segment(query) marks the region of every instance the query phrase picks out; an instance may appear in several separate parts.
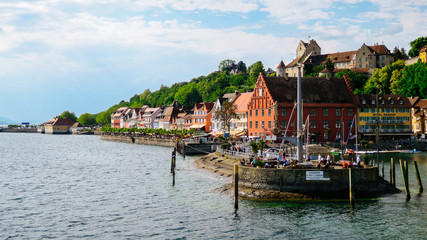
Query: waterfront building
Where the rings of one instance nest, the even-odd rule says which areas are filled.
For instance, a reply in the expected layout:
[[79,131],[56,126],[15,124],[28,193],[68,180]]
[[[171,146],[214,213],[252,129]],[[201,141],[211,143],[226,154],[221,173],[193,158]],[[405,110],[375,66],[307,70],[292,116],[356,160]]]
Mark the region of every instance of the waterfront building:
[[376,129],[378,124],[379,130],[380,141],[401,140],[409,139],[413,135],[411,125],[411,111],[412,105],[409,100],[409,99],[401,95],[383,95],[377,96],[375,93],[370,95],[358,95],[358,131],[362,137],[361,138],[375,140],[376,138]]
[[307,72],[311,72],[314,66],[324,64],[329,57],[334,65],[335,69],[355,69],[353,68],[365,69],[363,72],[369,71],[371,73],[374,68],[379,68],[390,65],[394,61],[394,56],[384,44],[376,44],[369,46],[364,43],[358,50],[340,52],[325,54],[321,54],[321,49],[315,40],[312,39],[307,43],[300,41],[296,50],[296,58],[283,68],[282,63],[280,63],[276,69],[277,76],[283,76],[286,74],[292,77],[296,77],[298,73],[298,66],[301,66],[301,77]]
[[236,106],[236,114],[240,117],[238,118],[233,118],[231,121],[231,134],[234,135],[243,135],[241,134],[247,135],[248,125],[248,119],[247,115],[248,109],[248,105],[250,101],[253,94],[253,92],[249,92],[247,93],[243,93],[238,95],[233,104]]
[[[157,115],[161,113],[162,109],[163,108],[158,107],[156,108],[146,108],[143,115],[142,114],[140,125],[139,127],[142,128],[155,128],[154,123]],[[158,126],[159,125],[155,126],[158,127]]]
[[[356,105],[357,99],[353,93],[347,79],[343,78],[302,78],[303,121],[304,123],[309,115],[309,126],[310,138],[312,142],[332,142],[345,136],[348,136],[354,116],[356,112]],[[288,137],[297,135],[297,126],[296,122],[297,114],[295,104],[297,97],[297,78],[293,77],[266,77],[260,74],[253,93],[248,105],[248,136],[262,137],[274,135],[280,137]]]
[[176,123],[178,116],[179,113],[183,111],[182,106],[178,101],[174,101],[172,105],[164,108],[162,112],[156,117],[156,121],[158,122],[158,128],[160,128],[168,130],[172,129],[176,129]]
[[193,109],[191,110],[194,112],[192,116],[192,123],[190,127],[191,128],[195,129],[199,129],[201,131],[209,132],[211,131],[212,123],[212,114],[214,110],[214,105],[216,104],[212,102],[210,103],[202,102],[200,103],[196,103]]
[[427,99],[422,99],[418,97],[414,97],[416,98],[409,98],[410,103],[411,101],[412,107],[411,111],[412,119],[412,127],[414,134],[417,139],[422,138],[426,138],[427,136]]
[[119,108],[111,114],[111,127],[116,128],[123,128],[125,119],[126,119],[126,113],[129,112],[129,108],[127,107],[123,107]]
[[73,126],[74,122],[73,120],[69,119],[52,118],[48,123],[47,121],[44,125],[46,135],[47,134],[66,134],[71,132],[70,129],[71,126]]
[[225,130],[225,128],[223,122],[219,120],[215,119],[215,112],[221,110],[224,101],[227,101],[232,102],[240,95],[236,90],[234,93],[230,93],[224,94],[224,96],[220,98],[219,97],[215,103],[214,108],[212,112],[212,116],[211,121],[212,123],[211,132],[215,134],[223,133]]

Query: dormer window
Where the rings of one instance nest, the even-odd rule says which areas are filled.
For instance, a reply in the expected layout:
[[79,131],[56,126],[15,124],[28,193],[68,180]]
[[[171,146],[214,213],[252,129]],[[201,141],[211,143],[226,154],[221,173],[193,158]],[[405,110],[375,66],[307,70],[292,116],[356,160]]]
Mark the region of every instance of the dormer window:
[[362,104],[366,104],[366,100],[364,98],[362,101]]

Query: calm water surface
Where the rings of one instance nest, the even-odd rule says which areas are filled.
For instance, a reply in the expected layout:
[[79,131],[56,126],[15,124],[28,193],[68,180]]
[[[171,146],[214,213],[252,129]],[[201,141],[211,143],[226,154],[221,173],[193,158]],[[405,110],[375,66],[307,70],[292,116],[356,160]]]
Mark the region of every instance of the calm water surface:
[[[371,201],[357,202],[352,209],[347,202],[271,203],[251,201],[240,201],[240,209],[235,213],[231,196],[219,194],[215,189],[231,181],[194,167],[192,159],[177,157],[176,187],[171,186],[170,162],[171,148],[101,141],[98,136],[72,136],[0,133],[0,239],[217,239],[427,239],[427,212],[425,195],[417,195],[417,187],[412,162],[415,158],[418,162],[424,183],[427,188],[427,154],[400,154],[399,158],[410,160],[410,176],[412,199],[407,203],[404,194],[389,195]],[[386,161],[386,179],[388,179],[388,156],[382,156]],[[403,186],[399,170],[397,176],[399,187]]]

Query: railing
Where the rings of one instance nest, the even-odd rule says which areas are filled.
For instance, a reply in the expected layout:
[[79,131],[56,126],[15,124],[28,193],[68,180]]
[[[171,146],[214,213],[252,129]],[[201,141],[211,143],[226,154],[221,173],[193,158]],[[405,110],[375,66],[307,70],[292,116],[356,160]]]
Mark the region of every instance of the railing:
[[[404,120],[378,120],[379,123],[384,124],[402,124],[406,121]],[[367,122],[366,120],[367,124],[376,124],[376,120],[367,120]]]
[[[254,154],[251,152],[233,151],[225,149],[222,149],[221,146],[217,146],[217,152],[219,152],[225,154],[229,156],[233,156],[239,158],[250,158]],[[264,157],[259,154],[258,155],[260,158],[261,156],[263,160],[270,159],[277,159],[279,156],[279,154],[273,153],[269,153],[263,152]],[[295,159],[297,158],[296,154],[286,154],[286,159]]]

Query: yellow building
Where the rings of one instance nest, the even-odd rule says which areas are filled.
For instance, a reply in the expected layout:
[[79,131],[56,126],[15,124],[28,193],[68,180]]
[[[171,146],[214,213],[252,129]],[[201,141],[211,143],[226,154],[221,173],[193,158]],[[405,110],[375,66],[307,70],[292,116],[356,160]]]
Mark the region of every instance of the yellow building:
[[411,110],[412,106],[408,98],[401,95],[382,95],[378,96],[378,103],[376,94],[370,95],[358,95],[358,131],[361,135],[363,139],[368,139],[375,140],[376,135],[377,124],[379,128],[379,136],[381,141],[399,140],[403,140],[411,138],[413,134],[411,124]]
[[423,63],[426,63],[427,61],[427,45],[423,46],[420,50],[419,55],[419,57]]
[[71,133],[70,128],[75,123],[70,119],[65,119],[53,118],[48,122],[44,124],[46,134],[64,134]]

